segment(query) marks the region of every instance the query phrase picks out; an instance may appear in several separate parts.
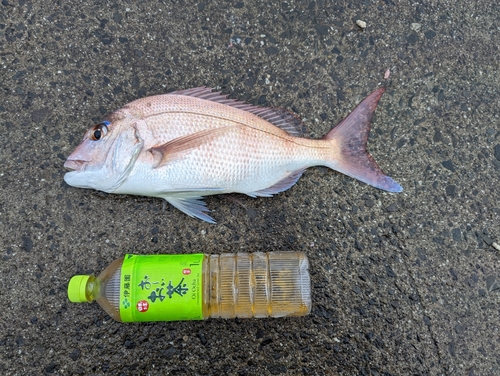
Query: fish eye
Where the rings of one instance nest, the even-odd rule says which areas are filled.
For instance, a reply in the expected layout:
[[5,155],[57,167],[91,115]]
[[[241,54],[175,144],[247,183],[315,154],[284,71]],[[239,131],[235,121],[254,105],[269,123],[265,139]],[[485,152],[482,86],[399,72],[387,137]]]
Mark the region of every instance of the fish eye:
[[94,126],[91,136],[91,139],[95,141],[99,140],[104,137],[107,133],[108,129],[107,125],[109,124],[108,122],[104,122]]

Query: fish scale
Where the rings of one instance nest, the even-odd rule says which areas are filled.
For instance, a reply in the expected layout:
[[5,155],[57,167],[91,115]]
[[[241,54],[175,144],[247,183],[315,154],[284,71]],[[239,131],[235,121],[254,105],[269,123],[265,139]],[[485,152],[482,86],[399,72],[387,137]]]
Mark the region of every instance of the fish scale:
[[65,181],[72,186],[97,189],[112,193],[143,195],[163,198],[188,215],[213,223],[202,200],[203,196],[233,192],[268,197],[292,187],[307,167],[323,165],[390,192],[402,191],[400,185],[384,174],[365,149],[373,113],[384,89],[379,89],[370,95],[347,117],[320,140],[299,137],[303,124],[296,115],[285,110],[261,108],[227,98],[206,88],[195,88],[172,93],[144,98],[132,102],[108,116],[104,121],[88,130],[82,142],[68,158],[64,166],[73,170],[65,175]]
[[[276,177],[276,170],[285,168],[286,171],[294,171],[300,168],[304,168],[303,163],[311,163],[312,159],[305,156],[306,152],[309,156],[314,150],[304,148],[300,149],[288,147],[282,143],[277,145],[273,137],[268,135],[258,138],[256,134],[252,134],[253,137],[242,134],[247,132],[243,129],[228,132],[225,136],[203,144],[198,148],[185,153],[180,160],[169,163],[157,171],[163,181],[167,182],[161,187],[173,190],[185,188],[202,190],[208,188],[228,187],[219,193],[236,192],[242,193],[256,191],[267,187],[278,180],[280,176]],[[131,175],[137,176],[138,180],[129,179],[114,193],[130,193],[134,191],[137,185],[152,186],[151,181],[146,182],[140,180],[143,175],[138,169],[149,169],[148,165],[137,165],[137,169],[132,170]],[[159,193],[154,191],[146,193]],[[220,149],[218,153],[213,152]],[[189,174],[184,173],[189,170]],[[253,189],[249,191],[251,185]]]

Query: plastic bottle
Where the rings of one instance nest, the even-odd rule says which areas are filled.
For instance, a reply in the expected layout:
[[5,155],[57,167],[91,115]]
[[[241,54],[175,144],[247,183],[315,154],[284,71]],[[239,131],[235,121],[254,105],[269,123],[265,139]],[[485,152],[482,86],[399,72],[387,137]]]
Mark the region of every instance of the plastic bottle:
[[90,302],[94,300],[115,320],[123,322],[155,321],[198,320],[209,318],[231,318],[300,316],[308,314],[311,309],[311,301],[309,263],[305,254],[301,252],[278,252],[260,253],[256,252],[218,255],[191,254],[183,255],[134,255],[128,254],[112,263],[97,277],[86,275],[78,275],[71,278],[68,288],[68,296],[71,302]]

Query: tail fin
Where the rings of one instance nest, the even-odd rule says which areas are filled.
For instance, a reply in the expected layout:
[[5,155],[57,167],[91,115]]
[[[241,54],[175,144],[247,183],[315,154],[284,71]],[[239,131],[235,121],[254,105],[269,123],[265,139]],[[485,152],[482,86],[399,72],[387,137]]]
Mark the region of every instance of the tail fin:
[[370,131],[372,117],[378,103],[386,88],[380,88],[367,97],[340,123],[322,138],[329,140],[334,140],[340,149],[340,158],[331,167],[338,171],[375,187],[384,190],[391,192],[400,192],[404,189],[391,178],[385,175],[373,158],[366,150],[366,146]]

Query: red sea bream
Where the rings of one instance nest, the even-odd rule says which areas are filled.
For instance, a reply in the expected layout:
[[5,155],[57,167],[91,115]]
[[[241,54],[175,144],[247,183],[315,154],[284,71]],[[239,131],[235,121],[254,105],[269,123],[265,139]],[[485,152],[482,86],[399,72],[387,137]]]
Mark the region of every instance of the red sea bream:
[[207,88],[195,88],[135,100],[110,115],[87,131],[81,143],[68,158],[64,166],[72,171],[65,174],[64,180],[71,186],[95,189],[111,193],[161,197],[188,215],[213,223],[203,200],[203,196],[236,192],[255,197],[270,197],[293,186],[306,168],[321,165],[336,170],[378,188],[391,192],[402,192],[401,186],[383,173],[366,149],[373,114],[385,88],[378,89],[361,102],[353,112],[321,139],[309,139],[300,136],[303,124],[294,113],[282,109],[257,107],[228,98]]

